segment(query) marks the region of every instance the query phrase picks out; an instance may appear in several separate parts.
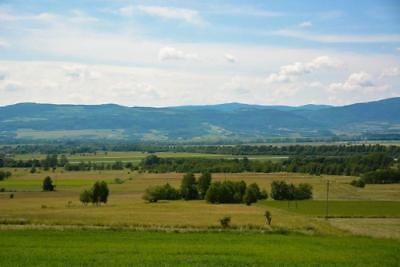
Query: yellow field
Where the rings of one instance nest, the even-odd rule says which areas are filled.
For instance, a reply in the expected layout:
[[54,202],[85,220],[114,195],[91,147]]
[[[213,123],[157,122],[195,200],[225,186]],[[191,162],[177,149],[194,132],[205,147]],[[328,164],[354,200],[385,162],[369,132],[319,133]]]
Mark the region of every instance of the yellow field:
[[[157,203],[147,203],[141,198],[144,190],[149,186],[163,184],[167,182],[176,187],[179,186],[182,174],[173,173],[163,174],[154,174],[120,171],[65,172],[60,170],[30,174],[28,169],[13,170],[13,175],[10,179],[0,182],[0,187],[9,190],[15,190],[13,199],[9,198],[10,192],[0,193],[0,220],[3,224],[8,223],[19,223],[23,222],[38,225],[63,225],[114,226],[135,227],[142,226],[202,228],[214,227],[219,225],[219,219],[225,215],[231,216],[233,225],[239,227],[245,227],[249,225],[271,229],[266,226],[263,214],[266,209],[265,205],[258,204],[250,206],[246,206],[242,204],[228,204],[212,205],[200,200],[194,201],[165,201]],[[255,182],[270,192],[270,183],[274,180],[284,180],[295,183],[307,182],[313,184],[315,199],[325,199],[325,187],[327,178],[332,181],[331,194],[331,199],[342,200],[400,200],[400,185],[369,185],[364,189],[360,189],[350,186],[349,182],[355,177],[331,176],[316,176],[288,173],[243,173],[239,174],[213,174],[213,180],[244,180],[248,183]],[[353,221],[346,223],[338,223],[332,220],[333,224],[321,218],[303,215],[277,208],[267,207],[273,214],[273,229],[279,229],[283,228],[304,232],[341,234],[345,230],[358,233],[345,225],[351,225]],[[79,193],[84,189],[90,188],[93,183],[98,180],[104,180],[108,182],[110,190],[109,204],[98,207],[90,205],[84,206],[79,201]],[[43,179],[47,175],[51,176],[57,185],[56,192],[41,192],[41,184]],[[392,218],[388,227],[398,227],[398,219]],[[123,184],[113,183],[116,177],[126,180]],[[360,234],[368,234],[367,231]]]

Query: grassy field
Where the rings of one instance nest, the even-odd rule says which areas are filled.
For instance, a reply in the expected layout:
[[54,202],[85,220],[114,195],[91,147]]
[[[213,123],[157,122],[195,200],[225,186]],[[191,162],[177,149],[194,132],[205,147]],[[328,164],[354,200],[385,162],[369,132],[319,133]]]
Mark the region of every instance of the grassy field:
[[[15,191],[13,200],[9,198],[10,192],[0,193],[0,220],[6,223],[13,222],[22,222],[38,225],[42,224],[55,225],[96,225],[133,227],[140,226],[157,226],[166,227],[201,228],[218,227],[220,217],[227,215],[232,217],[232,224],[236,227],[261,227],[267,230],[282,229],[290,229],[294,231],[333,234],[343,234],[343,228],[317,217],[324,215],[325,180],[332,180],[331,197],[334,201],[331,207],[331,215],[341,216],[382,217],[394,217],[399,218],[400,185],[369,185],[363,189],[353,187],[348,183],[355,177],[331,176],[314,176],[291,173],[275,173],[269,174],[261,173],[213,174],[213,180],[244,180],[248,183],[256,182],[263,188],[270,190],[270,185],[273,180],[285,180],[296,184],[306,182],[313,184],[315,201],[299,202],[297,210],[293,206],[288,209],[287,202],[281,202],[268,200],[249,207],[242,204],[235,204],[213,205],[200,200],[196,201],[164,201],[152,204],[147,203],[141,198],[145,189],[152,185],[160,185],[167,182],[178,188],[183,174],[176,173],[154,174],[131,172],[127,170],[116,171],[67,172],[60,170],[31,174],[28,169],[10,170],[14,173],[11,178],[0,182],[0,187],[8,191]],[[107,205],[99,207],[90,206],[83,206],[79,201],[79,193],[83,190],[89,188],[96,180],[104,180],[108,182],[110,189],[110,197]],[[48,174],[55,180],[56,192],[41,192],[42,179]],[[273,213],[273,221],[272,228],[265,226],[264,212],[266,208]],[[114,182],[115,178],[122,178],[125,183],[119,184]],[[390,223],[388,227],[388,231],[397,225]]]
[[89,265],[104,266],[126,265],[135,266],[281,266],[378,266],[397,266],[400,261],[400,241],[374,239],[362,237],[349,237],[288,235],[249,233],[232,233],[228,232],[214,233],[177,233],[93,230],[66,230],[62,231],[48,230],[12,230],[4,231],[0,230],[0,266],[58,266],[62,265],[75,266]]
[[[332,217],[387,217],[400,218],[400,201],[336,201],[328,201],[328,215]],[[287,210],[288,211],[306,215],[322,217],[326,214],[326,201],[297,201],[297,203],[294,201],[290,202],[284,201],[264,201],[259,204],[264,206]]]
[[[86,153],[67,155],[68,158],[71,163],[77,163],[81,161],[104,162],[104,163],[111,162],[119,161],[126,162],[131,162],[137,164],[144,158],[151,154],[144,152],[108,152],[101,151],[94,153]],[[245,156],[238,156],[219,154],[191,153],[158,152],[157,151],[156,155],[160,157],[169,158],[225,158],[227,159],[242,158]],[[261,155],[249,155],[248,158],[253,159],[266,160],[277,161],[288,158],[287,156]],[[27,160],[30,159],[42,159],[47,156],[44,154],[19,154],[15,155],[15,159]]]

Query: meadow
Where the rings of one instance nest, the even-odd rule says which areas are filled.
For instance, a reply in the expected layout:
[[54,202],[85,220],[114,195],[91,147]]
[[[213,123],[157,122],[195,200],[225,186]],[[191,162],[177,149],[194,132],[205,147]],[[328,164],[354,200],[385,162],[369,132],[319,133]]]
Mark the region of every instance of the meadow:
[[222,232],[216,233],[206,232],[190,233],[106,230],[12,230],[0,231],[0,266],[85,266],[89,265],[104,266],[118,265],[143,266],[309,266],[318,264],[320,266],[396,266],[400,260],[399,248],[400,242],[391,240],[375,239],[363,237],[308,236],[291,234],[287,235],[273,234]]

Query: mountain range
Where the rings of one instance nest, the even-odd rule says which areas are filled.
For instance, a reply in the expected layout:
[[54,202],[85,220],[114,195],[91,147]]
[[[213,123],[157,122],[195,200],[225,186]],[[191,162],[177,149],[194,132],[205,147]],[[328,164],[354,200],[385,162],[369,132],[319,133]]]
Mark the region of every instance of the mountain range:
[[214,105],[194,106],[184,106],[157,108],[145,107],[127,107],[114,104],[92,105],[70,105],[23,103],[0,107],[0,141],[4,142],[20,140],[32,141],[41,139],[62,140],[87,139],[96,140],[117,140],[171,142],[222,142],[227,141],[260,142],[285,139],[333,139],[337,138],[346,139],[356,138],[369,139],[400,139],[400,97],[376,101],[342,106],[314,105],[306,105],[297,107],[287,106],[271,106],[230,103]]

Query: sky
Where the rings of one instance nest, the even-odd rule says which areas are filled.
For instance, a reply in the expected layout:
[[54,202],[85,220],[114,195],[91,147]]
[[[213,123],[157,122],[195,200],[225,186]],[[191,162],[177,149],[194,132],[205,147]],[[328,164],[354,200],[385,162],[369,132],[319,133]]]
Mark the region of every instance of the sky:
[[318,104],[343,105],[400,96],[400,1],[379,0],[375,1],[266,1],[177,1],[71,0],[67,1],[45,0],[0,0],[0,106],[23,102],[70,104],[93,104],[114,103],[129,106],[154,106],[201,105],[234,102],[269,105],[293,105]]

